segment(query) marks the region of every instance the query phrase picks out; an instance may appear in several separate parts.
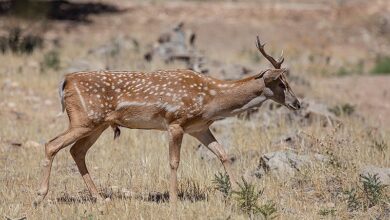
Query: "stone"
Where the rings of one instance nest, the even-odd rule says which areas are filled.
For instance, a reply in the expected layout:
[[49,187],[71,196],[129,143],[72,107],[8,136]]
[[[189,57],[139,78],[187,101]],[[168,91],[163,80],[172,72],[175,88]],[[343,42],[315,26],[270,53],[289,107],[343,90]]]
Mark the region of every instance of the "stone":
[[115,56],[121,53],[121,52],[138,51],[139,49],[139,45],[138,41],[134,38],[127,36],[118,36],[101,45],[95,48],[93,48],[88,51],[88,54],[92,54],[105,57],[108,56]]
[[382,184],[389,185],[390,185],[390,168],[385,168],[377,167],[372,165],[368,165],[361,168],[360,173],[361,177],[362,175],[366,176],[370,174],[371,175],[375,175],[376,173],[378,177]]
[[251,172],[251,175],[260,178],[267,174],[273,175],[279,178],[292,177],[295,173],[300,171],[304,167],[317,162],[324,162],[328,161],[328,157],[323,155],[317,154],[312,156],[308,155],[299,155],[294,152],[290,151],[276,151],[278,152],[273,152],[263,155],[260,159],[258,166],[255,170]]
[[35,141],[29,140],[25,142],[25,146],[28,148],[38,148],[42,147],[42,145]]

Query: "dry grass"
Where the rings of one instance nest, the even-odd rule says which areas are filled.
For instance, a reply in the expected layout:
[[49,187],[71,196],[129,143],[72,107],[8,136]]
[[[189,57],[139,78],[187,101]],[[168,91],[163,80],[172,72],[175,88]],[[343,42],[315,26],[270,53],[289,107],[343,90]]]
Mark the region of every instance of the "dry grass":
[[[50,190],[45,202],[36,209],[31,206],[41,173],[40,165],[44,152],[43,143],[67,128],[67,119],[65,115],[57,116],[60,108],[57,96],[57,84],[66,68],[75,60],[86,59],[101,68],[108,65],[116,69],[142,69],[169,68],[176,64],[142,64],[142,52],[121,53],[115,57],[104,58],[87,54],[88,50],[115,37],[110,22],[133,31],[134,36],[148,42],[175,17],[171,15],[161,16],[162,21],[158,22],[151,18],[143,18],[139,21],[129,24],[135,15],[127,14],[96,18],[96,22],[90,25],[75,26],[68,34],[63,24],[50,24],[56,36],[67,36],[61,38],[61,46],[58,50],[61,62],[59,72],[51,69],[41,72],[40,64],[49,48],[35,52],[30,56],[6,54],[1,56],[0,77],[0,215],[12,218],[25,216],[29,219],[171,219],[175,217],[182,219],[248,219],[247,215],[240,211],[233,199],[226,201],[221,193],[214,189],[213,179],[215,174],[224,170],[217,160],[206,161],[201,159],[195,150],[198,143],[190,137],[184,137],[179,175],[182,197],[175,212],[167,201],[167,195],[169,171],[166,133],[156,131],[124,130],[119,140],[113,142],[113,133],[108,129],[88,153],[87,164],[98,187],[104,195],[111,198],[111,202],[103,205],[103,214],[99,211],[100,205],[91,200],[67,147],[56,156],[52,172]],[[259,189],[263,189],[262,202],[275,201],[278,219],[356,218],[365,219],[378,217],[389,209],[389,203],[375,206],[368,209],[349,210],[345,191],[359,183],[358,171],[362,166],[370,164],[382,167],[390,167],[390,156],[387,148],[374,147],[382,142],[388,145],[390,141],[388,126],[377,128],[371,118],[362,119],[355,116],[341,116],[343,126],[323,127],[319,121],[306,126],[275,119],[278,126],[264,130],[262,121],[252,120],[249,128],[244,121],[235,119],[229,135],[229,153],[237,157],[233,168],[236,176],[245,176],[247,171],[257,166],[259,157],[255,152],[262,154],[287,148],[271,145],[272,141],[284,134],[299,131],[305,135],[305,141],[295,146],[299,153],[312,155],[318,153],[330,156],[331,160],[327,163],[314,165],[306,168],[290,179],[282,180],[267,176],[262,179],[248,178]],[[202,24],[190,19],[190,25],[199,30],[200,38],[199,46],[214,56],[219,55],[220,59],[241,63],[258,64],[248,61],[248,56],[231,44],[232,39],[223,35],[237,34],[234,39],[246,39],[238,45],[253,46],[252,38],[258,27],[249,14],[238,17],[238,21],[250,21],[247,27],[241,27],[231,19],[221,24],[221,34],[207,35],[207,29],[214,33],[216,21],[211,17]],[[303,96],[318,99],[334,105],[340,100],[351,100],[350,94],[344,93],[333,100],[327,87],[318,81],[309,88],[298,84],[292,86]],[[319,72],[319,65],[301,62],[298,58],[289,63],[289,57],[302,52],[295,46],[284,43],[277,47],[287,47],[287,63],[294,68],[304,71],[303,76],[309,80],[326,80],[317,76],[313,77],[310,71]],[[166,6],[171,11],[186,9],[193,12],[194,7],[181,3],[178,7]],[[302,53],[307,54],[315,53],[318,48],[307,47]],[[291,41],[301,45],[308,42],[295,36]],[[356,47],[350,43],[345,53],[354,54]],[[25,144],[31,139],[42,145],[37,147]],[[134,13],[138,15],[146,7],[141,4]],[[280,33],[271,24],[266,25],[273,33]],[[285,24],[286,30],[295,30],[293,24]],[[159,27],[150,31],[145,26],[149,22],[151,27]],[[150,11],[159,11],[159,7],[151,6]],[[237,12],[229,7],[225,14]],[[279,25],[280,20],[265,20]],[[11,142],[19,142],[22,146],[15,146]],[[390,194],[388,186],[385,190],[386,196]],[[267,32],[266,37],[273,35]]]

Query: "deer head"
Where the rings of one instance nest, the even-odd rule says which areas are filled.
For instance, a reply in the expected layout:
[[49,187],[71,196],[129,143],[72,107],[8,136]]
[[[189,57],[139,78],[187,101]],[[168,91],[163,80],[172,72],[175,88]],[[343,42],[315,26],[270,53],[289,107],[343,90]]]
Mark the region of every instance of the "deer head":
[[259,37],[257,35],[257,40],[256,45],[261,54],[272,64],[275,69],[268,69],[259,74],[257,78],[261,78],[264,80],[265,88],[263,91],[265,96],[270,99],[285,106],[290,109],[294,110],[298,110],[300,107],[300,103],[296,96],[289,85],[285,75],[288,73],[288,70],[284,68],[281,68],[282,63],[284,62],[283,53],[277,61],[271,56],[266,53],[264,49],[265,44],[261,44]]

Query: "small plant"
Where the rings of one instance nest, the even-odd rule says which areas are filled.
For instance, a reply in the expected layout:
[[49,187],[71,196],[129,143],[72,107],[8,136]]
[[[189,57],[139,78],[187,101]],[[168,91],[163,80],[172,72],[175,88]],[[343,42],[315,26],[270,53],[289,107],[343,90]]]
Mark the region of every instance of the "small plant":
[[386,57],[379,57],[376,61],[375,65],[372,70],[371,72],[375,74],[390,74],[390,57],[388,56],[384,56]]
[[374,206],[379,205],[386,203],[386,196],[385,189],[387,185],[382,184],[377,174],[373,175],[369,174],[367,175],[361,175],[360,180],[361,186],[354,187],[344,192],[347,196],[347,203],[349,211],[354,211],[362,208],[365,210]]
[[258,191],[254,185],[249,183],[243,178],[242,179],[243,183],[242,184],[238,183],[239,189],[238,191],[233,191],[232,193],[237,196],[235,198],[241,210],[249,215],[253,215],[258,208],[257,204],[258,200],[258,198],[262,195],[263,191],[262,190]]
[[324,208],[325,209],[320,209],[318,213],[319,215],[324,216],[330,216],[328,215],[332,216],[335,216],[336,209],[330,208],[332,209],[328,209]]
[[49,69],[58,70],[60,67],[60,61],[59,54],[57,51],[53,50],[45,54],[42,62],[41,63],[41,68],[42,70]]
[[268,201],[268,202],[258,207],[255,211],[257,213],[261,213],[265,219],[273,219],[277,217],[276,214],[277,210],[276,205],[273,201]]
[[275,213],[277,212],[276,205],[273,201],[269,201],[262,205],[258,205],[258,201],[259,197],[263,194],[263,190],[257,191],[256,187],[252,184],[248,183],[243,177],[242,180],[242,184],[238,183],[239,189],[238,191],[233,191],[230,183],[229,176],[226,174],[220,173],[215,174],[213,182],[215,185],[215,189],[221,192],[225,199],[230,199],[234,195],[235,195],[234,199],[241,211],[242,211],[251,217],[255,216],[260,214],[264,219],[272,219],[276,217]]
[[28,34],[23,34],[22,28],[16,27],[15,28],[11,28],[8,32],[8,36],[0,36],[0,51],[1,53],[5,53],[8,51],[15,53],[21,53],[30,54],[37,48],[41,48],[43,44],[43,39],[39,36]]
[[346,104],[337,105],[333,107],[329,108],[329,111],[333,113],[337,116],[348,115],[346,116],[352,115],[355,111],[355,106],[352,105],[348,103],[344,103]]
[[230,197],[232,192],[229,176],[225,173],[218,172],[214,177],[213,184],[215,184],[215,189],[219,191],[223,194],[224,198],[226,199]]
[[387,186],[381,183],[381,182],[377,174],[373,175],[369,174],[367,175],[363,175],[360,177],[363,185],[363,189],[364,195],[368,203],[368,207],[371,207],[376,205],[380,203],[384,197],[384,190]]
[[349,210],[352,211],[359,209],[360,206],[359,197],[358,197],[356,188],[352,188],[349,190],[347,190],[344,192],[347,196],[347,205]]

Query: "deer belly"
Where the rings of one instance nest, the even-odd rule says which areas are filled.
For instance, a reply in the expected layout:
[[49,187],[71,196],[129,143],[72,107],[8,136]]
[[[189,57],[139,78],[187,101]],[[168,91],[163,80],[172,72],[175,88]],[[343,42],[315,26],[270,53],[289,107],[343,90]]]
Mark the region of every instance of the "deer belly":
[[115,111],[112,115],[109,116],[110,120],[114,123],[124,127],[139,129],[149,129],[166,130],[167,126],[166,120],[161,115],[158,109],[151,107],[146,108],[144,107],[128,107],[130,108],[123,109],[119,111]]

